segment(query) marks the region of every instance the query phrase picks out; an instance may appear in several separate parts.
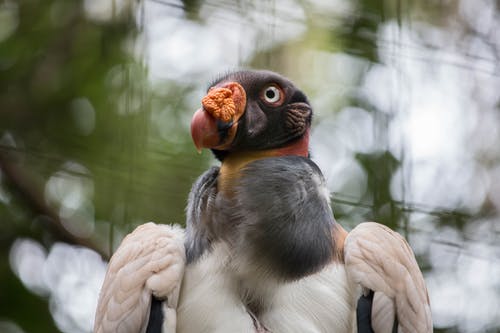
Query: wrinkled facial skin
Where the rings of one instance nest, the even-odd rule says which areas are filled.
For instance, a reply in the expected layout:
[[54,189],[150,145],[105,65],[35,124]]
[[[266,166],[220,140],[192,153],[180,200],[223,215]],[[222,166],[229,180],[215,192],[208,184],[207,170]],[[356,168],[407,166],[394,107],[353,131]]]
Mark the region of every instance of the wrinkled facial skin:
[[[265,71],[259,71],[248,74],[248,72],[236,72],[224,78],[214,85],[217,86],[232,81],[239,82],[245,88],[247,99],[245,114],[239,120],[239,129],[233,142],[231,147],[237,147],[244,150],[265,149],[280,147],[287,142],[304,134],[306,129],[310,126],[312,113],[309,104],[305,95],[300,91],[288,80],[274,73]],[[284,93],[282,103],[278,105],[272,105],[266,102],[263,95],[266,88],[274,85]],[[294,110],[299,110],[302,112],[296,112],[295,118],[303,117],[302,126],[301,128],[297,122],[297,128],[294,128],[295,122],[290,119],[294,116]]]
[[[210,148],[217,157],[222,160],[228,153],[240,151],[256,151],[273,149],[283,147],[301,137],[305,135],[311,124],[312,111],[305,95],[293,85],[293,83],[278,74],[267,71],[238,71],[226,75],[218,79],[210,85],[207,94],[215,89],[228,87],[236,84],[243,89],[243,93],[235,94],[235,96],[245,96],[245,103],[237,101],[236,105],[245,105],[241,115],[231,121],[225,122],[219,119],[214,119],[206,116],[206,124],[197,124],[197,128],[211,129],[212,137],[206,144],[200,144],[201,148]],[[195,138],[205,135],[196,129],[193,133],[192,125],[192,134],[196,144]],[[215,140],[213,133],[218,133]],[[197,118],[203,118],[198,113]]]

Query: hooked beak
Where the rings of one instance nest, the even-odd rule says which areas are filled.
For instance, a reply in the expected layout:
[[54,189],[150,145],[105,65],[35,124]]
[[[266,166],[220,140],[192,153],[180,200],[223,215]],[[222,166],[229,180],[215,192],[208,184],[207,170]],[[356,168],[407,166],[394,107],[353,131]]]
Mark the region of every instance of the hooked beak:
[[200,153],[202,148],[212,148],[222,150],[229,148],[236,135],[238,125],[238,121],[245,112],[246,104],[246,94],[244,89],[239,83],[233,82],[228,82],[216,87],[211,88],[207,94],[202,100],[202,107],[195,112],[191,122],[191,135],[196,148]]

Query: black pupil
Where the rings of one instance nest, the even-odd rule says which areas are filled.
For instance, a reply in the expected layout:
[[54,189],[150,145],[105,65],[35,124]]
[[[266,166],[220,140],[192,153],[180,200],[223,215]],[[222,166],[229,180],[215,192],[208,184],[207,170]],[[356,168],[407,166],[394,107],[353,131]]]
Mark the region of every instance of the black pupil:
[[274,99],[276,95],[275,91],[272,89],[267,89],[265,93],[266,97],[270,99]]

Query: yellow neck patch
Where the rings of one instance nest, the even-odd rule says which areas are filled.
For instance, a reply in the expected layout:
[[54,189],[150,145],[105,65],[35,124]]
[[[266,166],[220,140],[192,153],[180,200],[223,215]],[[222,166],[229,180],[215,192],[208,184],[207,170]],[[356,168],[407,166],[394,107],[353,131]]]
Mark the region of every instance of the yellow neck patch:
[[226,157],[222,163],[219,173],[218,180],[218,190],[223,193],[227,195],[231,195],[233,193],[236,182],[240,175],[241,170],[249,163],[257,160],[269,157],[275,156],[275,152],[273,150],[264,151],[242,152],[232,154]]

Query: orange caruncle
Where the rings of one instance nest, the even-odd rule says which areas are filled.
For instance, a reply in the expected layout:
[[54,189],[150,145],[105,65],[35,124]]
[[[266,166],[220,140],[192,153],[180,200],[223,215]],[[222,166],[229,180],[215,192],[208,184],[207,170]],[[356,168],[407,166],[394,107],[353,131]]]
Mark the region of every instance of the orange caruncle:
[[231,121],[235,114],[235,109],[236,109],[234,101],[232,97],[233,93],[230,89],[226,88],[212,88],[208,93],[202,100],[202,105],[205,111],[206,111],[215,118],[225,122]]

